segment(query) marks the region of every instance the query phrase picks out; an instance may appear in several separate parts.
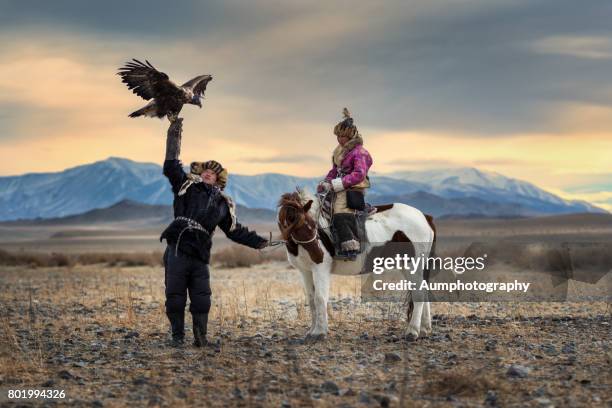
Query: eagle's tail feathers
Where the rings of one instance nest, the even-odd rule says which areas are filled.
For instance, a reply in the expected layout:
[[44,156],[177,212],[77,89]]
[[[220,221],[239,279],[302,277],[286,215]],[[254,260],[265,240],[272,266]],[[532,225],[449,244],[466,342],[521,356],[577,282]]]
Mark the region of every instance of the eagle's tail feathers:
[[133,112],[130,115],[129,113],[129,117],[135,118],[136,117],[142,116],[144,114],[143,109],[144,111],[144,108]]
[[163,117],[164,115],[160,116],[155,103],[150,103],[142,108],[130,114],[129,117],[137,117],[141,116],[154,117]]

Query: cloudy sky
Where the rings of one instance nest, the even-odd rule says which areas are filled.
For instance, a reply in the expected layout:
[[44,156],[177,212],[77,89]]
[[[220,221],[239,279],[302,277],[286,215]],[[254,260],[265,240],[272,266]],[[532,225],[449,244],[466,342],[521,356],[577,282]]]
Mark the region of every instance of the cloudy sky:
[[271,172],[313,176],[326,172],[335,142],[332,130],[344,105],[350,108],[376,164],[372,170],[377,173],[413,169],[471,166],[530,181],[565,198],[583,198],[612,210],[612,3],[608,0],[511,0],[347,1],[325,2],[271,1],[182,1],[178,4],[158,0],[101,2],[0,0],[0,134],[0,175],[57,170],[115,156],[150,162],[162,162],[167,121],[126,117],[145,102],[129,92],[114,73],[129,58],[145,58],[180,83],[198,74],[213,74],[202,111],[190,106],[184,109],[183,161],[217,158],[234,173],[251,174]]

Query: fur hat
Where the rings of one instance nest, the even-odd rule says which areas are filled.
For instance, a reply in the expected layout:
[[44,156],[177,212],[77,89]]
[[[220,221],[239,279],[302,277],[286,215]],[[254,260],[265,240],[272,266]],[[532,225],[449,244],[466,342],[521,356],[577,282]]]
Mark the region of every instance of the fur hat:
[[214,171],[217,176],[216,184],[221,188],[219,189],[224,189],[227,183],[228,176],[228,172],[219,162],[212,160],[204,162],[191,162],[190,169],[192,174],[201,175],[201,173],[208,169]]
[[340,122],[334,127],[334,134],[337,136],[343,136],[348,137],[349,140],[356,136],[358,134],[357,127],[354,125],[353,120],[346,106],[342,111],[344,119]]

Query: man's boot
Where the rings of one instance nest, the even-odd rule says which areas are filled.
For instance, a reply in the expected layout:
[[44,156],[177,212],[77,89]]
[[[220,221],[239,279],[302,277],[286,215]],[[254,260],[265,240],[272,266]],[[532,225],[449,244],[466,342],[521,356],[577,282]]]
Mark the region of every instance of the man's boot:
[[345,213],[334,214],[333,225],[335,232],[335,236],[341,245],[335,245],[338,250],[335,259],[350,260],[354,260],[359,252],[359,243],[356,239],[353,231],[356,227],[355,217],[353,214]]
[[360,251],[360,242],[354,239],[350,240],[341,242],[341,247],[342,251],[349,260],[355,260]]
[[207,330],[208,314],[192,314],[193,325],[194,343],[193,343],[195,347],[201,347],[205,346],[209,343],[206,338]]
[[184,343],[184,312],[175,312],[171,313],[167,312],[167,316],[170,322],[172,333],[171,346],[176,347],[181,347]]

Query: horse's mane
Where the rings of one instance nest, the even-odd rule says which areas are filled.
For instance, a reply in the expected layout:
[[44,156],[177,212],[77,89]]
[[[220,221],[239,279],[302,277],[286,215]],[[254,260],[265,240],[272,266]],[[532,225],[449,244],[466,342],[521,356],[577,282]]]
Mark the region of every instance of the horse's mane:
[[302,206],[302,199],[299,193],[300,192],[295,191],[297,192],[284,193],[279,200],[278,205],[276,206],[281,207],[288,206],[295,207]]

